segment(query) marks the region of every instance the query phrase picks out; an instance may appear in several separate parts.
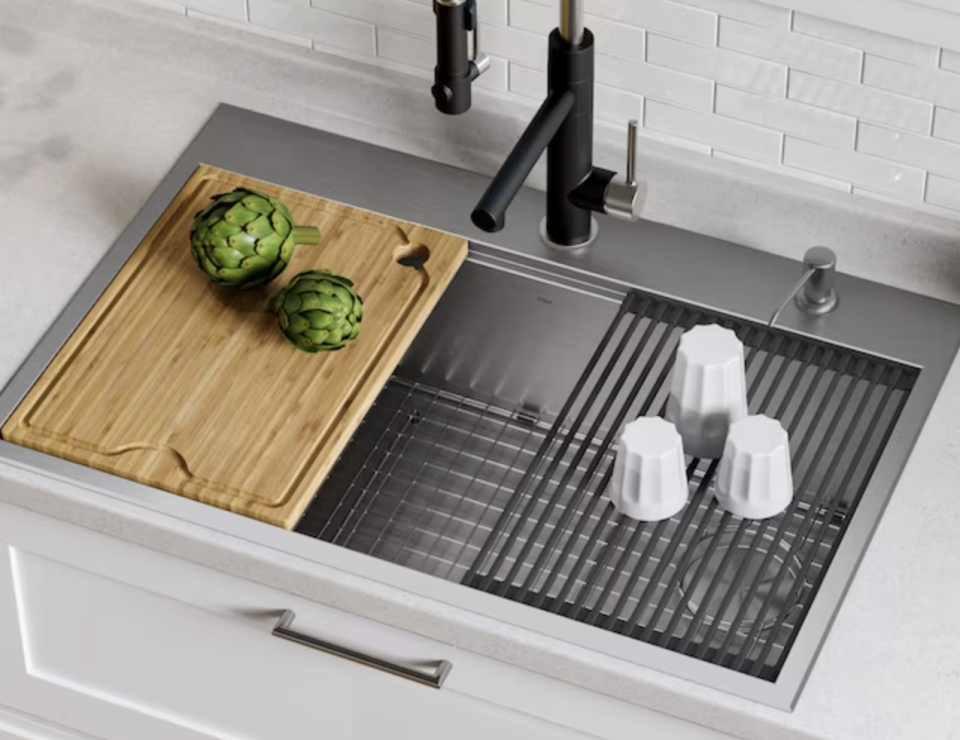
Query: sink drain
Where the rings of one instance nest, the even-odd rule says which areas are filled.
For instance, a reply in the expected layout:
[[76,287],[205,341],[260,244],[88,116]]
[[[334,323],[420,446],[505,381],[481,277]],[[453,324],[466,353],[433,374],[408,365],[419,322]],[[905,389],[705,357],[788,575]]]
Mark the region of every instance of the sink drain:
[[[737,633],[746,633],[762,617],[761,631],[770,629],[780,616],[796,606],[800,598],[789,599],[801,571],[801,561],[794,555],[790,556],[790,545],[784,540],[776,541],[766,533],[759,538],[757,529],[747,529],[731,552],[735,538],[735,528],[703,537],[695,546],[694,553],[681,579],[680,590],[686,601],[686,609],[697,616],[703,611],[703,625],[712,625],[719,617],[721,630],[729,631],[749,594],[749,602],[737,627]],[[785,565],[788,569],[765,613],[761,615],[761,610],[770,593],[779,572]],[[737,588],[722,614],[718,614],[736,580]],[[775,551],[764,569],[764,561],[772,547]],[[694,584],[694,579],[701,569],[705,557],[708,561]],[[708,602],[704,603],[704,599],[715,583]],[[744,574],[738,579],[737,575],[742,569]]]

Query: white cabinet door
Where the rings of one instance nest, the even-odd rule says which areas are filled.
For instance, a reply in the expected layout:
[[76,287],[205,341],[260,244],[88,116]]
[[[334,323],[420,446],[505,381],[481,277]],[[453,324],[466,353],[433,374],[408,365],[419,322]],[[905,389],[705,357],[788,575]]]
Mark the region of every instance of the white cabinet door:
[[87,735],[81,736],[47,724],[0,706],[0,740],[99,740]]
[[389,737],[404,740],[457,737],[466,740],[521,737],[530,740],[575,740],[586,736],[455,692],[432,689],[271,636],[270,631],[25,550],[7,546],[0,551],[0,702],[107,740],[193,740],[215,738],[222,740],[304,740],[322,737],[362,740]]
[[[720,733],[296,596],[88,530],[0,503],[0,705],[106,740],[195,740],[212,738],[282,740],[324,737],[345,740],[456,738],[460,740],[521,737],[525,740],[573,740],[596,736],[605,740],[634,740],[638,733],[649,740],[724,740]],[[297,612],[292,630],[378,658],[430,672],[440,660],[449,660],[454,668],[440,691],[272,636],[271,631],[285,608]]]
[[109,740],[196,740],[212,738],[286,738],[302,740],[316,737],[318,717],[334,737],[351,737],[359,667],[336,664],[212,613],[26,552],[4,547],[0,555],[0,661],[0,700],[15,708]]

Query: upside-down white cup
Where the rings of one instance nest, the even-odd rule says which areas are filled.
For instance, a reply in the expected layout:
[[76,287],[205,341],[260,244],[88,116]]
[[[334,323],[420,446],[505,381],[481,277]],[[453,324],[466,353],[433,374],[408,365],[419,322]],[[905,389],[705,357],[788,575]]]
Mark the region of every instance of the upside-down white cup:
[[779,421],[763,416],[750,416],[731,425],[717,476],[716,496],[720,507],[743,518],[764,519],[780,513],[790,504],[794,494],[788,435]]
[[700,325],[684,333],[679,343],[665,415],[668,421],[675,423],[680,434],[687,454],[699,458],[718,458],[722,455],[729,426],[747,415],[746,387],[743,345],[733,331],[714,325]]
[[657,521],[671,517],[684,507],[688,499],[688,490],[682,441],[673,424],[657,417],[642,417],[626,425],[620,437],[609,494],[614,507],[623,515],[643,521]]

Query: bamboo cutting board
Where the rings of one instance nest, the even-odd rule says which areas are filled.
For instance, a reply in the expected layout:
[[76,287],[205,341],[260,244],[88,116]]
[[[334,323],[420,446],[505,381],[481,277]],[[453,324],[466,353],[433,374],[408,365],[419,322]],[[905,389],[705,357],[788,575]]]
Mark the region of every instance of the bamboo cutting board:
[[[286,528],[292,529],[466,256],[468,246],[464,239],[201,165],[166,210],[1,430],[4,439]],[[288,268],[268,286],[244,292],[213,284],[194,263],[189,244],[193,217],[214,195],[242,185],[273,195],[288,205],[297,225],[316,225],[323,235],[320,247],[299,246]],[[360,335],[340,351],[310,355],[294,348],[279,331],[276,317],[266,309],[270,298],[300,271],[321,268],[351,278],[365,303]],[[427,258],[421,269],[397,263],[399,258]]]

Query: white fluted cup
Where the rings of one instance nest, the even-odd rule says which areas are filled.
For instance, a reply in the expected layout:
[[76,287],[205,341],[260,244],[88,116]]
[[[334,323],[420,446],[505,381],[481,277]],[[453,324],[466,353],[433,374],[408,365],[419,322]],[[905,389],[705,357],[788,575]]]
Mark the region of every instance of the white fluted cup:
[[731,425],[718,473],[716,495],[719,505],[724,509],[738,516],[753,519],[764,519],[780,514],[790,503],[794,494],[788,435],[779,421],[763,416],[750,416]]
[[687,454],[699,458],[717,459],[722,455],[729,426],[747,415],[746,383],[743,345],[734,332],[716,325],[700,325],[684,333],[680,339],[665,416],[677,426]]
[[682,441],[674,425],[658,417],[642,417],[626,425],[620,437],[609,494],[614,507],[623,515],[643,521],[658,521],[669,518],[680,511],[688,501],[688,490]]

